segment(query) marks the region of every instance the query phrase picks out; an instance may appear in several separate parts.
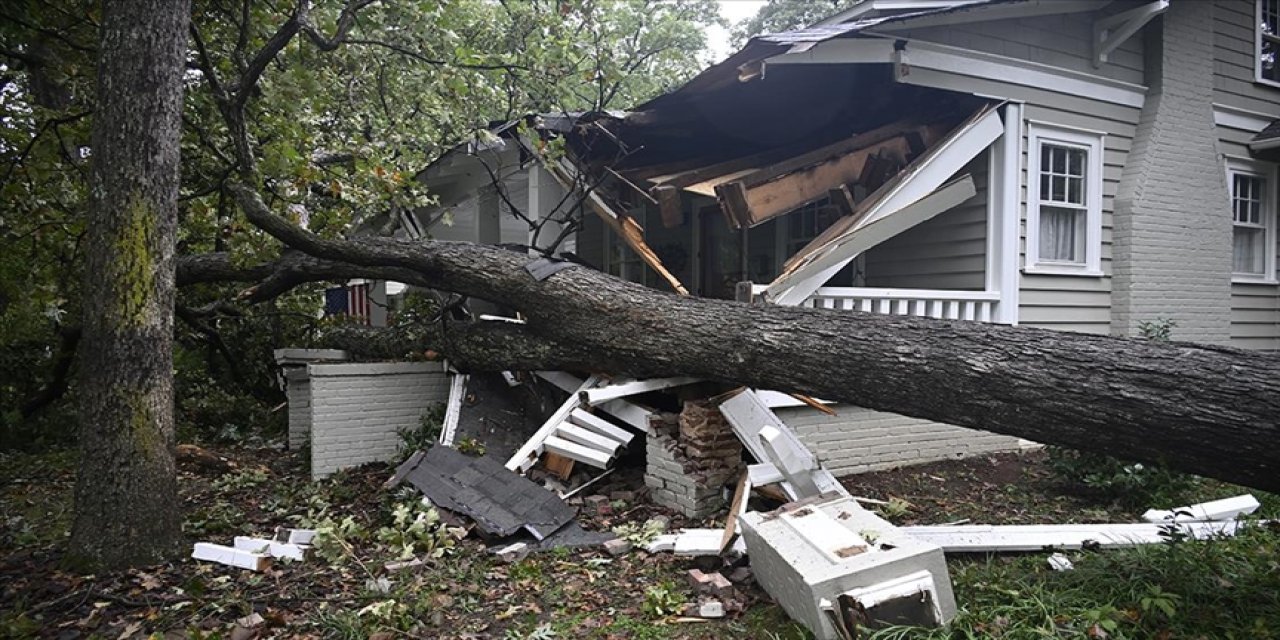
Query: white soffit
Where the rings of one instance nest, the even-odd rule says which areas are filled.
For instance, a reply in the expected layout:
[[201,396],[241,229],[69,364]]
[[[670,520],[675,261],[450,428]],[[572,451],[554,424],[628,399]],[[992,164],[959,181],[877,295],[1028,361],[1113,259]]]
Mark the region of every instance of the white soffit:
[[[895,52],[895,42],[903,41],[892,36],[868,34],[872,37],[831,39],[809,47],[802,51],[796,50],[766,59],[763,66],[787,64],[835,64],[894,63],[895,77],[899,82],[957,90],[957,82],[963,84],[964,78],[975,78],[1087,98],[1140,109],[1143,104],[1147,88],[1141,85],[1020,59],[912,39],[905,41],[905,48]],[[938,75],[951,78],[951,82],[930,80]],[[935,73],[911,73],[918,70]]]
[[[906,169],[901,179],[886,186],[889,190],[878,198],[856,226],[844,235],[832,241],[824,251],[815,254],[805,263],[771,283],[765,291],[765,297],[776,304],[798,305],[860,253],[972,197],[976,192],[972,179],[955,181],[944,191],[938,189],[1003,134],[1004,126],[996,108],[989,108],[985,114],[963,125],[946,139],[926,151],[925,155]],[[873,223],[886,219],[916,203],[926,199],[930,201],[912,209],[899,220],[871,228]],[[857,233],[864,228],[869,230],[865,233]],[[953,199],[967,192],[958,200]]]

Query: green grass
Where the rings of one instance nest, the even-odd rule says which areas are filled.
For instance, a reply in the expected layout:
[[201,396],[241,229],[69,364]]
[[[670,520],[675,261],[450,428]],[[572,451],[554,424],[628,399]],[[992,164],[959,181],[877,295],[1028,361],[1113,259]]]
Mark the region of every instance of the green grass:
[[1280,635],[1280,531],[1257,525],[1230,539],[1173,542],[1124,550],[1071,553],[1075,569],[1059,573],[1048,568],[1044,553],[949,562],[960,613],[948,629],[929,630],[901,627],[882,630],[871,636],[878,639],[1057,638],[1110,638],[1114,640],[1152,638],[1213,638],[1266,640]]

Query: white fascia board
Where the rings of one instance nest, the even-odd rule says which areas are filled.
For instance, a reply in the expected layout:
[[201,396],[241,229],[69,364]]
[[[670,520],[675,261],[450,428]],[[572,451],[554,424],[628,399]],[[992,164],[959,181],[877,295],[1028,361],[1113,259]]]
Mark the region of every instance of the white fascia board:
[[659,378],[631,381],[594,388],[583,392],[583,399],[588,405],[595,406],[610,401],[630,396],[699,382],[699,378],[685,377],[673,377],[671,378]]
[[904,51],[895,56],[894,43],[900,39],[888,34],[867,33],[868,37],[833,39],[811,46],[804,51],[790,52],[766,59],[765,66],[777,64],[831,64],[894,63],[895,78],[898,82],[965,92],[964,78],[977,78],[1071,95],[1137,108],[1144,104],[1147,87],[1091,74],[1005,56],[916,40],[908,40]]
[[1224,522],[1198,522],[1176,523],[1028,525],[994,525],[918,526],[903,527],[899,530],[912,537],[941,547],[946,552],[1005,552],[1038,551],[1048,547],[1063,549],[1079,549],[1087,546],[1108,549],[1166,542],[1165,531],[1171,527],[1191,539],[1206,539],[1221,536],[1234,536],[1244,523],[1232,520]]
[[446,446],[452,446],[459,420],[462,403],[468,378],[467,374],[453,373],[451,377],[450,389],[439,440],[439,444]]
[[1215,125],[1255,133],[1262,131],[1274,120],[1280,119],[1280,115],[1273,115],[1260,112],[1217,103],[1212,104]]
[[830,278],[861,253],[972,198],[977,192],[971,176],[966,176],[906,206],[886,213],[833,241],[825,252],[770,284],[764,295],[772,303],[787,306],[799,305]]
[[901,82],[930,86],[919,77],[913,78],[911,73],[918,68],[958,76],[989,80],[1082,97],[1141,109],[1144,103],[1147,87],[1090,74],[1014,58],[932,43],[913,40],[898,54],[894,70],[896,79]]
[[1090,12],[1100,9],[1110,4],[1114,0],[1027,0],[1017,4],[994,4],[983,7],[973,7],[966,11],[936,15],[924,15],[919,17],[892,21],[876,27],[881,30],[900,30],[1010,19],[1031,18],[1049,15]]

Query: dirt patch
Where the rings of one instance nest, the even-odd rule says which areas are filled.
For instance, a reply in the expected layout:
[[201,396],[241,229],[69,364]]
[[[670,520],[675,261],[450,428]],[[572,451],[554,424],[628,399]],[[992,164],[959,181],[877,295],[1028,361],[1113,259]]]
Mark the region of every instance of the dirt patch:
[[1021,524],[1118,522],[1133,521],[1140,514],[1066,492],[1046,465],[1046,453],[1038,451],[998,454],[960,460],[952,460],[844,477],[840,481],[853,495],[884,500],[895,498],[906,501],[905,508],[883,507],[876,509],[898,524],[942,524],[967,519],[974,524]]

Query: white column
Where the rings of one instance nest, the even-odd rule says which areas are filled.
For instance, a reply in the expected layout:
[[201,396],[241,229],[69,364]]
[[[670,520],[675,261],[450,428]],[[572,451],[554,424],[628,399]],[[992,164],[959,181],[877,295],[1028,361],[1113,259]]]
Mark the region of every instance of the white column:
[[995,322],[1014,325],[1018,324],[1019,284],[1019,240],[1021,217],[1022,104],[1011,102],[1004,107],[1003,121],[1004,132],[991,148],[989,156],[988,219],[987,237],[986,290],[1000,292],[1000,300],[993,318]]

